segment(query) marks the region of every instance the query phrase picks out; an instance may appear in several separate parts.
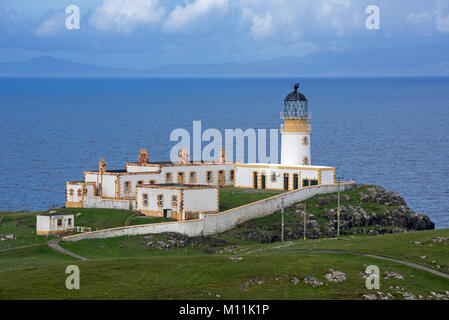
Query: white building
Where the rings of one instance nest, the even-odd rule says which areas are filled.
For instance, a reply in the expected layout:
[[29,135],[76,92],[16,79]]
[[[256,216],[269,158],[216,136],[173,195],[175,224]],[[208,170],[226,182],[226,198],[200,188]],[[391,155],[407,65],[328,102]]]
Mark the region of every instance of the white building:
[[[285,121],[281,126],[281,163],[277,164],[225,162],[225,150],[222,150],[219,161],[199,162],[190,161],[189,156],[185,150],[181,150],[178,162],[149,162],[149,156],[145,149],[140,150],[138,163],[125,163],[125,170],[106,170],[106,162],[101,158],[98,171],[84,171],[84,182],[66,182],[66,207],[108,208],[137,210],[148,215],[164,216],[164,212],[179,220],[184,220],[203,212],[216,212],[219,208],[210,206],[217,198],[214,190],[220,187],[254,188],[261,189],[292,190],[317,185],[335,183],[335,168],[331,167],[311,165],[311,126],[309,122],[311,115],[308,110],[308,102],[306,97],[298,91],[300,85],[296,84],[294,90],[284,99],[284,109],[280,117]],[[147,193],[153,197],[158,187],[162,193],[171,191],[167,196],[172,197],[177,193],[178,207],[173,207],[164,195],[164,206],[156,208],[150,198],[147,206],[142,205],[142,195]],[[178,184],[177,188],[169,188],[168,184]],[[188,197],[182,197],[181,193],[193,195]],[[181,202],[184,210],[178,208]],[[194,214],[185,214],[188,212],[197,212]],[[162,185],[167,189],[162,192]]]
[[36,225],[36,231],[37,235],[44,235],[46,236],[63,233],[75,230],[74,221],[74,215],[72,214],[60,215],[62,214],[49,214],[47,215],[37,215],[36,220],[37,218]]
[[145,184],[137,186],[137,210],[145,215],[184,220],[198,219],[201,214],[216,213],[219,209],[219,194],[218,187],[214,186],[178,184]]

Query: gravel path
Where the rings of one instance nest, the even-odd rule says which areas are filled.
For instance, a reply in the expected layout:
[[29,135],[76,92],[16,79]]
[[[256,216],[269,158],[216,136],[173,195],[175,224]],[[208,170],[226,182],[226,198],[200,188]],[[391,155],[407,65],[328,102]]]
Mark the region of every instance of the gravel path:
[[62,253],[73,257],[82,260],[88,260],[87,258],[80,256],[74,253],[63,248],[59,245],[60,239],[54,239],[47,242],[47,245],[56,250]]
[[415,263],[387,257],[366,253],[353,252],[349,252],[329,250],[313,250],[291,249],[287,249],[283,250],[274,250],[280,252],[293,252],[308,253],[343,254],[347,254],[370,257],[377,259],[385,260],[401,264],[406,265],[413,268],[421,270],[449,279],[449,274],[444,273],[424,266]]

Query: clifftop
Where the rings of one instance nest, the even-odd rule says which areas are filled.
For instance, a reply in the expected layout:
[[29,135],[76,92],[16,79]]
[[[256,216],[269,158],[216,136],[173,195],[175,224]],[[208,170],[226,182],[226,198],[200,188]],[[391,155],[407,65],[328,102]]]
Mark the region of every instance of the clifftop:
[[[416,213],[408,207],[404,199],[397,193],[393,191],[388,191],[379,186],[357,184],[353,189],[341,193],[340,235],[363,234],[373,235],[389,233],[405,232],[413,230],[429,230],[434,229],[435,225],[427,215]],[[318,195],[285,209],[285,239],[296,239],[304,237],[304,216],[306,212],[306,234],[308,238],[337,237],[337,193],[333,194]],[[281,220],[279,212],[269,216],[249,221],[238,226],[234,231],[233,237],[238,239],[253,240],[261,242],[271,242],[280,240]]]

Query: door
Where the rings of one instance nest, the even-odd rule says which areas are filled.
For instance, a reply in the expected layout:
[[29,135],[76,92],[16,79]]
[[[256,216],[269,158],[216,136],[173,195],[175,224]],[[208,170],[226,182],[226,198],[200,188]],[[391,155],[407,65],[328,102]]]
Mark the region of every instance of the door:
[[289,190],[289,174],[284,174],[284,190]]
[[296,189],[294,190],[298,189],[299,185],[299,178],[298,174],[294,174],[293,177],[293,189]]
[[266,187],[266,176],[267,175],[263,174],[261,176],[261,189],[265,189]]
[[219,175],[218,179],[219,177],[218,182],[220,187],[223,186],[224,186],[225,182],[224,172],[222,169],[220,172],[219,170]]
[[255,172],[253,174],[253,185],[254,189],[257,189],[258,187],[258,174],[259,173]]
[[163,212],[163,217],[166,218],[171,218],[171,209],[164,209]]
[[177,180],[178,184],[184,184],[184,179],[185,181],[184,176],[184,172],[179,172],[178,174],[178,178]]

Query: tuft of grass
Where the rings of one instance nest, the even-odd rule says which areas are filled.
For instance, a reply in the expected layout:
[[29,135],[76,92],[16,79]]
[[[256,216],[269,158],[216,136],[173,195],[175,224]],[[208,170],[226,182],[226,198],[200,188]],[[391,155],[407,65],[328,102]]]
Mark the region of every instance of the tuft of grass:
[[219,193],[219,211],[224,211],[244,205],[271,197],[282,193],[282,191],[270,190],[249,189],[233,188],[220,188]]

